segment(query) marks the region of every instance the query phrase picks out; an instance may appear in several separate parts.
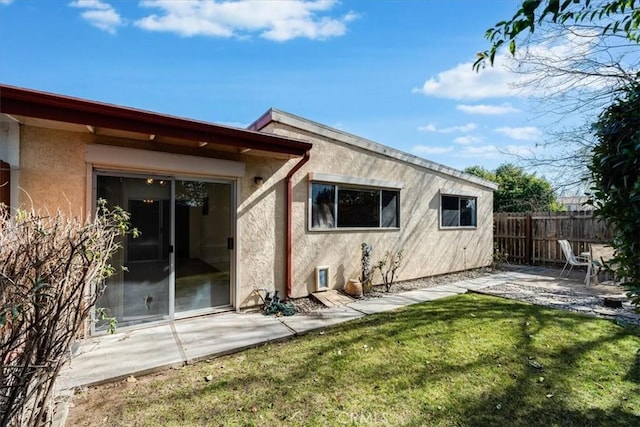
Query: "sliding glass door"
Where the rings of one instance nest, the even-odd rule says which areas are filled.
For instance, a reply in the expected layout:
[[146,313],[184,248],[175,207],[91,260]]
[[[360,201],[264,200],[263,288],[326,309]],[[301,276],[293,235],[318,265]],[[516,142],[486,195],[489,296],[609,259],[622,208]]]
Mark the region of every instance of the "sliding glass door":
[[[96,197],[105,199],[110,206],[121,206],[131,213],[131,225],[140,231],[140,237],[129,236],[121,242],[122,248],[111,261],[118,272],[108,280],[107,287],[96,307],[105,309],[108,316],[117,318],[119,327],[172,318],[175,314],[184,315],[209,311],[219,307],[229,307],[232,302],[232,255],[234,238],[233,181],[214,182],[191,180],[180,180],[170,177],[120,176],[100,172],[96,176]],[[98,322],[96,330],[106,326]]]
[[233,239],[231,207],[232,201],[232,184],[225,183],[179,180],[175,182],[175,209],[176,263],[175,286],[175,309],[177,313],[187,312],[230,304],[231,290],[231,254]]

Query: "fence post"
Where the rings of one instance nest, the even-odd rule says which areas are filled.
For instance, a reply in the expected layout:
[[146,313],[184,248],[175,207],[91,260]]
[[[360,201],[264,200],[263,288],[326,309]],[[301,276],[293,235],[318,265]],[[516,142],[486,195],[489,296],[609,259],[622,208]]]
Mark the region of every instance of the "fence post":
[[527,213],[525,223],[525,263],[531,266],[533,257],[533,247],[532,224],[532,219],[530,214]]

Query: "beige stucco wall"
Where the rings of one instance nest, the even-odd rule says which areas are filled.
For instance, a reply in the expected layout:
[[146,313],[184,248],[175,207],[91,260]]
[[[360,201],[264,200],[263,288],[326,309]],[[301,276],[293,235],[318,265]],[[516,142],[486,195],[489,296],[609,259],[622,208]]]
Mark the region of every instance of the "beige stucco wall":
[[86,168],[84,153],[85,144],[91,141],[92,135],[28,126],[21,126],[20,137],[18,184],[21,188],[18,198],[20,208],[46,209],[53,214],[58,210],[73,217],[83,218],[85,211],[87,189]]
[[[490,263],[492,250],[492,191],[484,187],[400,161],[386,156],[279,124],[271,124],[266,130],[312,142],[311,160],[294,175],[293,227],[293,297],[302,297],[315,290],[315,266],[325,265],[331,268],[331,286],[340,289],[349,278],[358,277],[360,272],[360,243],[365,242],[372,244],[374,262],[388,250],[405,249],[405,262],[399,273],[399,281],[483,266]],[[279,290],[285,294],[286,260],[286,175],[301,158],[287,160],[243,155],[232,159],[245,162],[245,177],[237,179],[237,282],[236,305],[241,308],[261,303],[253,289]],[[23,207],[30,207],[32,199],[34,208],[61,209],[76,216],[85,214],[87,195],[87,166],[85,162],[85,145],[100,141],[94,135],[34,127],[23,126],[21,130],[19,185],[30,195],[30,200],[24,193],[19,197]],[[401,192],[401,228],[396,230],[346,231],[308,231],[309,172],[335,174],[405,183]],[[478,228],[471,230],[439,230],[439,189],[457,190],[478,195]],[[265,181],[259,186],[254,183],[254,176],[261,176]]]
[[[293,239],[293,297],[302,297],[315,290],[315,266],[329,266],[331,283],[334,288],[341,288],[349,278],[358,278],[360,274],[360,244],[366,242],[373,246],[373,262],[381,258],[387,250],[404,250],[405,257],[403,265],[399,272],[398,281],[486,266],[491,262],[492,250],[492,214],[493,192],[487,188],[461,179],[435,172],[376,153],[329,139],[281,124],[276,124],[271,130],[278,134],[306,140],[314,143],[310,161],[294,175]],[[401,225],[399,230],[348,231],[344,230],[320,231],[310,231],[307,224],[309,215],[309,181],[308,176],[309,172],[334,174],[355,177],[397,182],[402,182],[400,215]],[[477,229],[439,229],[440,189],[476,195],[478,203]],[[375,281],[381,283],[381,277],[377,274]]]
[[[285,276],[285,175],[297,160],[275,159],[244,155],[234,157],[226,154],[228,160],[243,161],[247,167],[245,177],[237,180],[238,195],[237,200],[237,229],[238,233],[237,252],[237,293],[235,297],[236,305],[241,307],[252,306],[260,302],[253,289],[260,288],[284,290]],[[30,126],[20,126],[20,164],[17,185],[25,190],[20,192],[19,203],[22,208],[46,209],[50,212],[60,210],[73,216],[84,217],[87,213],[88,181],[85,145],[102,141],[99,137],[89,134]],[[111,139],[104,141],[117,146],[127,145],[127,141]],[[254,182],[254,176],[262,176],[265,182],[259,187]],[[130,172],[123,168],[121,172]]]
[[[280,290],[282,296],[285,290],[286,240],[286,190],[285,179],[287,174],[299,159],[283,160],[245,156],[246,176],[241,182],[238,208],[239,270],[239,294],[237,300],[241,307],[257,305],[261,302],[254,289]],[[253,181],[256,176],[262,177],[265,181],[259,186]]]

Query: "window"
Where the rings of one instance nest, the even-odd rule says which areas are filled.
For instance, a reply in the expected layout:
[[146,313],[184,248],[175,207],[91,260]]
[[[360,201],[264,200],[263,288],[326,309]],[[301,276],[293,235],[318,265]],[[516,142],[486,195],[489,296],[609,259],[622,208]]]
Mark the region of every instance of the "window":
[[476,197],[465,197],[459,196],[441,195],[441,227],[477,227]]
[[311,229],[353,228],[399,228],[399,190],[391,190],[368,187],[356,187],[344,185],[317,183],[313,182],[311,186]]

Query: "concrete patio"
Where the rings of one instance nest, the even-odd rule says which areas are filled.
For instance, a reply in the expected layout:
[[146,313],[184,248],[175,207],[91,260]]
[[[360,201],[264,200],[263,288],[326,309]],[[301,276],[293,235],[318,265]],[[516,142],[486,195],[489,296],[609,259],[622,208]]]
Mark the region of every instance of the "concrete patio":
[[265,343],[284,339],[372,314],[393,310],[409,305],[433,300],[499,285],[516,283],[549,286],[563,286],[597,294],[620,294],[620,288],[612,286],[592,286],[586,289],[579,276],[568,279],[556,279],[557,270],[526,267],[433,287],[386,295],[380,298],[358,300],[345,306],[322,309],[289,317],[274,317],[256,313],[230,312],[187,319],[90,338],[79,343],[69,364],[62,371],[57,384],[58,393],[69,392],[75,388],[113,381],[147,373],[163,368],[181,366],[203,359],[235,352]]

